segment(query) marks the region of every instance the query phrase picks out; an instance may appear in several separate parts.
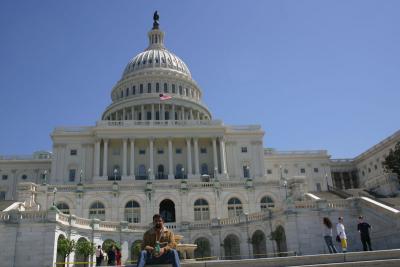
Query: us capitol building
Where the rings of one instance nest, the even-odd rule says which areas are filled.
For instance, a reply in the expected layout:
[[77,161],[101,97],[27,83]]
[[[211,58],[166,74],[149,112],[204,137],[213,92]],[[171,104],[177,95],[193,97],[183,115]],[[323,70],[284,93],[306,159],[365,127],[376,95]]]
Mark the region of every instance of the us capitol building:
[[[108,239],[121,245],[124,263],[135,259],[134,248],[151,222],[153,214],[160,213],[165,217],[167,227],[183,237],[181,244],[197,244],[195,252],[182,251],[184,257],[230,259],[328,253],[322,235],[322,217],[330,217],[335,224],[338,216],[344,216],[350,251],[362,250],[356,228],[358,215],[362,214],[373,227],[372,237],[374,249],[396,248],[400,246],[398,182],[396,175],[384,172],[382,165],[384,158],[400,139],[400,130],[353,159],[331,159],[327,151],[278,151],[266,148],[263,143],[264,130],[258,125],[229,126],[214,118],[210,110],[202,101],[203,91],[194,80],[187,64],[164,46],[164,34],[156,18],[148,34],[149,46],[129,61],[124,70],[121,78],[111,90],[111,102],[94,126],[82,127],[56,127],[51,135],[53,146],[52,152],[39,151],[30,156],[0,156],[0,261],[3,266],[54,266],[55,261],[63,261],[57,254],[57,243],[60,238],[69,238],[77,241],[85,239],[101,246]],[[67,261],[87,261],[72,253]],[[381,202],[379,196],[388,196]]]

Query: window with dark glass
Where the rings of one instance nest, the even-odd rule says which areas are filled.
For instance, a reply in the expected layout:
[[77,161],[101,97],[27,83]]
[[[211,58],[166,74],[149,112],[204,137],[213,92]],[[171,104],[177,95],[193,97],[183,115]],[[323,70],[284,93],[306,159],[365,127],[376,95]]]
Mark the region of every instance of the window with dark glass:
[[140,84],[140,86],[139,90],[140,94],[143,94],[143,84]]
[[151,116],[152,115],[150,111],[149,110],[146,114],[146,118],[147,120],[151,120],[152,119]]
[[180,148],[176,148],[176,154],[182,154],[182,149]]
[[314,168],[314,172],[317,173],[319,172],[319,169],[318,168]]
[[200,148],[200,153],[202,154],[206,154],[207,153],[207,149],[203,147],[204,148]]
[[129,88],[126,88],[126,96],[130,95],[129,94]]
[[73,182],[74,181],[75,181],[76,174],[76,170],[74,169],[70,169],[69,172],[69,181]]
[[70,155],[73,156],[77,155],[77,150],[75,149],[71,149],[70,151]]
[[167,93],[168,93],[168,84],[166,83],[164,83],[164,92]]
[[134,85],[132,88],[132,94],[135,95],[136,93],[136,88]]
[[121,89],[120,94],[120,98],[123,98],[123,91]]
[[272,169],[267,169],[267,174],[272,174]]
[[143,155],[146,154],[146,150],[144,149],[140,149],[139,152],[139,154]]
[[179,94],[182,95],[183,93],[183,91],[182,86],[179,86]]
[[157,152],[159,154],[164,154],[164,150],[162,149],[158,149]]
[[172,84],[172,93],[175,94],[176,92],[175,84]]
[[27,175],[24,174],[20,177],[24,180],[28,179],[27,178]]
[[8,179],[8,175],[2,175],[2,180],[7,180]]
[[241,152],[243,153],[247,153],[247,147],[241,147]]
[[305,172],[305,168],[301,168],[300,171],[303,175]]
[[147,93],[151,93],[151,83],[148,83],[147,86]]
[[159,90],[159,83],[156,83],[156,91],[158,94]]

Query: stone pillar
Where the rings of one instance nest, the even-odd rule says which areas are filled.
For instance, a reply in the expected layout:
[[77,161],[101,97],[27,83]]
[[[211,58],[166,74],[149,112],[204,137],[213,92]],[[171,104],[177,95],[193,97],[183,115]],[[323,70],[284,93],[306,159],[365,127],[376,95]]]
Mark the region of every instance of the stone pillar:
[[195,119],[193,117],[193,111],[191,108],[189,111],[190,116],[190,120],[191,120]]
[[173,152],[172,143],[172,139],[168,139],[168,156],[169,170],[168,179],[174,179],[173,162]]
[[[213,161],[214,163],[213,170],[212,170],[214,175],[217,176],[218,174],[218,164],[217,151],[216,142],[216,138],[212,138],[213,152]],[[216,178],[218,177],[213,177]]]
[[103,139],[103,144],[104,148],[103,151],[103,171],[102,176],[106,179],[107,179],[108,171],[108,139]]
[[94,159],[94,175],[95,177],[99,177],[100,165],[100,140],[96,140],[95,142]]
[[350,188],[354,188],[354,183],[353,178],[351,172],[348,173],[349,176]]
[[155,109],[154,104],[151,104],[151,120],[155,120]]
[[192,177],[192,167],[191,150],[191,142],[190,138],[188,138],[186,139],[187,149],[187,173],[188,179],[191,175]]
[[150,161],[150,165],[149,167],[151,171],[149,179],[154,179],[154,140],[155,139],[151,138],[149,140],[149,149]]
[[340,172],[340,176],[342,187],[341,185],[341,189],[343,189],[344,191],[345,187],[345,183],[344,179],[343,174],[344,173]]
[[224,139],[222,136],[220,139],[220,145],[221,163],[221,172],[224,177],[227,177],[227,170],[226,161],[225,144]]
[[185,120],[185,117],[184,108],[182,105],[181,110],[181,119],[184,120]]
[[165,120],[165,105],[163,104],[161,104],[160,119],[161,120]]
[[144,112],[145,114],[144,105],[141,105],[141,120],[145,120],[145,115]]
[[130,177],[134,179],[135,179],[135,165],[134,161],[135,155],[135,141],[134,139],[130,139]]
[[135,109],[133,105],[131,108],[132,120],[136,120],[135,115]]
[[126,111],[124,107],[123,109],[123,114],[122,112],[123,116],[122,114],[122,120],[125,120],[126,118]]
[[199,157],[198,142],[198,138],[194,138],[194,155],[195,171],[195,175],[196,177],[200,177],[199,161]]
[[123,140],[123,153],[122,170],[122,177],[126,177],[127,175],[127,140],[125,137]]
[[172,114],[171,119],[174,120],[175,120],[175,106],[176,105],[172,104]]

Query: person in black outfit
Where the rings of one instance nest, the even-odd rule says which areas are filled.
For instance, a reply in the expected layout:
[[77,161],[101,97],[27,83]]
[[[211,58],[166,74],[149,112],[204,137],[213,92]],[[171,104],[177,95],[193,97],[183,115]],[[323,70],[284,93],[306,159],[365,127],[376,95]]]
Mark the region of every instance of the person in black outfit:
[[114,266],[115,264],[115,258],[116,260],[115,254],[116,250],[115,245],[112,245],[112,246],[108,253],[107,252],[108,258],[108,266]]
[[364,222],[363,217],[364,216],[359,216],[358,230],[360,234],[362,245],[363,243],[363,247],[364,251],[372,251],[370,236],[370,232],[371,226],[366,222]]

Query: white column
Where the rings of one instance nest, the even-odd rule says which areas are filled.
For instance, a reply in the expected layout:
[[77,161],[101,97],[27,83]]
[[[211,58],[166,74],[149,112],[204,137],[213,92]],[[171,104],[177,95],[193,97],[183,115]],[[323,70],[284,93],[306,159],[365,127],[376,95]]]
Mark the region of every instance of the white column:
[[174,179],[174,175],[173,162],[173,152],[172,143],[172,139],[168,139],[168,156],[169,168],[169,172],[168,179]]
[[127,175],[127,139],[124,138],[123,141],[123,154],[122,171],[122,177],[126,177]]
[[[218,176],[218,164],[217,151],[216,142],[216,138],[212,138],[213,152],[213,159],[214,163],[213,170],[212,169],[214,175]],[[213,177],[216,178],[218,177]],[[216,169],[216,173],[215,171]]]
[[224,137],[220,138],[220,145],[221,161],[221,172],[224,177],[227,177],[227,173],[226,158],[225,147],[225,143],[223,138]]
[[131,107],[132,120],[136,120],[135,115],[134,106]]
[[99,177],[100,165],[100,140],[96,140],[95,142],[94,161],[94,177]]
[[155,120],[155,115],[154,104],[151,104],[151,119],[154,120]]
[[143,113],[145,113],[144,109],[144,105],[141,105],[141,120],[145,120],[145,114]]
[[182,105],[181,110],[181,119],[184,120],[185,120],[184,108]]
[[172,104],[172,114],[171,119],[174,120],[175,120],[175,106],[176,105]]
[[191,108],[189,111],[190,116],[190,120],[191,120],[195,119],[193,117],[193,111]]
[[161,109],[160,120],[165,120],[165,105],[163,104],[161,104]]
[[134,161],[135,155],[135,144],[134,139],[130,139],[130,174],[131,178],[135,179],[135,165]]
[[187,140],[186,138],[187,150],[187,176],[188,178],[192,176],[192,167],[191,150],[191,145],[190,138],[188,138]]
[[155,139],[151,138],[149,140],[149,150],[150,160],[150,164],[149,168],[151,169],[150,177],[148,178],[153,179],[154,179],[154,153],[153,155],[154,151],[154,140]]
[[194,138],[194,155],[195,171],[195,175],[196,177],[200,177],[199,160],[198,142],[198,138]]
[[108,161],[108,141],[107,139],[103,139],[104,146],[103,153],[103,171],[102,176],[106,178],[104,179],[107,179]]
[[126,111],[124,107],[123,110],[122,120],[125,120],[126,116]]

